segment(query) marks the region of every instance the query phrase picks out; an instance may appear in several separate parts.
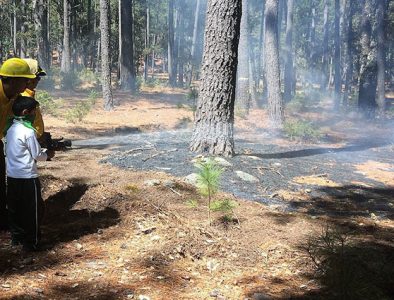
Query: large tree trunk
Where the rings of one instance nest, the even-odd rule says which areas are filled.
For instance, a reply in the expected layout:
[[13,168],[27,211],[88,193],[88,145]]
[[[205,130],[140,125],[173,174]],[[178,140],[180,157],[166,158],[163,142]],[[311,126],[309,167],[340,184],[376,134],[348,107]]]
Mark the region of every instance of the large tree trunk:
[[144,65],[144,81],[147,82],[148,78],[148,71],[149,65],[148,67],[149,52],[148,50],[150,46],[150,42],[149,38],[150,34],[150,10],[149,5],[147,0],[145,0],[145,46]]
[[174,29],[174,0],[169,0],[168,5],[168,62],[169,82],[170,86],[175,87],[176,85],[176,71],[174,57],[175,50]]
[[384,14],[385,8],[385,0],[377,0],[377,8],[376,12],[377,24],[377,102],[379,113],[382,117],[385,110],[385,56],[385,37],[384,28],[385,12]]
[[178,82],[178,86],[183,88],[184,84],[184,70],[185,50],[185,16],[183,12],[179,8],[179,25],[177,29],[178,33]]
[[279,53],[277,24],[278,20],[277,16],[278,14],[278,0],[266,0],[265,17],[265,58],[266,74],[268,98],[268,107],[271,124],[273,128],[281,128],[284,120],[284,112],[283,101],[281,93],[280,84]]
[[128,90],[130,91],[135,90],[135,73],[134,68],[133,47],[132,14],[132,0],[120,0],[120,4],[119,8],[120,12],[120,21],[119,19],[120,26],[119,31],[120,37],[119,41],[120,43],[119,47],[120,79],[120,86],[122,90]]
[[328,0],[324,0],[324,14],[323,19],[324,17],[323,24],[323,35],[322,56],[322,72],[321,76],[322,76],[321,80],[320,87],[322,91],[327,89],[328,88],[329,78],[329,70],[328,66],[329,62],[328,55],[328,45],[329,33],[328,12]]
[[18,51],[17,50],[17,4],[16,0],[14,0],[13,3],[13,31],[12,29],[13,35],[13,48],[14,56],[16,56]]
[[317,66],[318,47],[316,45],[316,3],[312,1],[311,3],[310,12],[311,16],[308,35],[308,41],[309,45],[306,49],[306,56],[309,60],[310,69],[310,73],[306,81],[307,84],[314,83],[319,83],[320,77],[316,72],[317,70],[316,66]]
[[293,84],[294,86],[293,78],[294,80],[293,55],[292,39],[293,29],[293,14],[294,0],[287,0],[287,5],[286,38],[285,59],[284,85],[284,98],[285,102],[289,102],[292,97],[292,93],[294,89]]
[[234,154],[233,128],[234,122],[234,109],[236,76],[238,48],[240,29],[241,16],[242,12],[241,8],[242,4],[241,0],[209,0],[208,4],[205,35],[204,55],[202,67],[201,82],[199,97],[196,110],[194,131],[190,147],[191,151],[198,151],[221,155],[229,156]]
[[27,53],[27,47],[25,35],[26,33],[26,23],[24,22],[27,22],[26,17],[26,0],[21,0],[20,3],[20,8],[21,16],[20,20],[21,24],[20,30],[21,34],[20,43],[21,41],[21,50],[20,57],[22,57],[23,58],[28,56]]
[[344,58],[344,83],[343,102],[344,107],[348,105],[349,97],[351,90],[353,74],[353,27],[352,25],[354,13],[354,1],[349,1],[345,20],[344,41],[345,39]]
[[195,67],[196,63],[197,65],[196,52],[197,40],[198,30],[199,18],[200,12],[201,0],[197,0],[196,5],[196,7],[194,19],[193,33],[191,51],[191,58],[192,62],[191,63],[190,74],[188,80],[188,85],[190,86],[193,79],[193,75]]
[[104,102],[104,109],[108,111],[114,108],[112,93],[111,84],[110,56],[109,49],[110,36],[109,35],[109,26],[110,26],[108,17],[109,11],[109,0],[100,0],[100,20],[101,42],[101,61],[102,83],[102,87]]
[[282,17],[284,9],[285,3],[283,2],[287,0],[278,0],[278,11],[277,16],[278,22],[277,20],[278,36],[278,43],[280,40],[282,29]]
[[260,23],[259,42],[257,49],[257,61],[258,59],[257,66],[257,77],[258,79],[256,83],[258,89],[260,87],[262,82],[263,82],[262,77],[264,73],[263,69],[264,63],[263,64],[264,56],[263,58],[264,48],[264,30],[265,32],[264,22],[265,0],[262,0],[261,17]]
[[372,118],[375,116],[376,102],[377,72],[376,55],[371,47],[371,42],[372,26],[371,22],[373,5],[372,4],[372,0],[364,0],[364,8],[361,25],[361,38],[360,42],[361,48],[360,69],[359,86],[358,106],[361,112],[368,118]]
[[250,103],[249,84],[249,80],[251,80],[249,77],[249,48],[250,46],[248,42],[248,0],[242,0],[242,15],[240,29],[240,37],[238,51],[238,60],[237,77],[236,96],[236,100],[235,104],[237,112],[242,116],[246,116],[249,112]]
[[70,39],[70,21],[69,16],[70,18],[69,9],[69,0],[63,0],[63,47],[61,65],[61,70],[62,72],[67,74],[71,72],[71,58]]
[[334,97],[334,108],[337,112],[338,111],[340,106],[341,92],[341,74],[340,69],[341,71],[340,56],[340,5],[339,0],[335,0],[335,4],[334,37],[334,42],[335,46],[334,53],[334,88],[335,92]]
[[50,53],[48,37],[47,25],[47,7],[44,0],[33,0],[34,21],[38,56],[38,60],[40,64],[44,69],[48,70],[50,66]]

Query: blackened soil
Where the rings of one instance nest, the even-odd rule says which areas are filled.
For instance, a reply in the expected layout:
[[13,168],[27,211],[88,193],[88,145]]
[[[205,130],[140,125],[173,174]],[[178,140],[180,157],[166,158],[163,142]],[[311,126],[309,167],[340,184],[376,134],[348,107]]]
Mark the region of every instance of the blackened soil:
[[[355,169],[355,165],[371,160],[386,163],[393,163],[393,143],[386,139],[358,140],[341,147],[324,147],[317,145],[309,145],[297,144],[289,146],[280,146],[270,143],[271,139],[267,136],[266,140],[257,142],[243,138],[235,138],[237,156],[225,159],[232,165],[225,168],[221,182],[221,190],[238,197],[277,206],[285,210],[290,210],[307,207],[309,213],[316,214],[323,213],[368,215],[373,211],[377,216],[393,218],[394,185],[387,186],[382,183],[366,177]],[[189,152],[188,145],[191,135],[189,130],[135,134],[100,138],[74,142],[75,147],[106,148],[112,146],[113,152],[101,162],[108,163],[119,167],[135,170],[146,170],[161,171],[179,177],[184,177],[196,172],[193,160],[197,154]],[[301,190],[307,190],[311,201],[307,204],[287,202],[276,196],[274,192],[280,189],[297,192]],[[320,176],[322,173],[326,179],[338,183],[340,187],[325,187],[308,184],[296,184],[291,180],[295,177],[306,176]],[[237,176],[236,171],[243,171],[257,178],[258,182],[247,182]],[[328,196],[334,200],[334,204],[328,204],[324,199]],[[361,182],[366,185],[356,185],[352,182]]]

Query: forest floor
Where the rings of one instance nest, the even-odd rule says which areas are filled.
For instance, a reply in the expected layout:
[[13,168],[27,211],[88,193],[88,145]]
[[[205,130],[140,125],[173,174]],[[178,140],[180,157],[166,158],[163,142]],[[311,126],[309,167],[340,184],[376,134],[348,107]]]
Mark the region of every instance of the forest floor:
[[[229,198],[236,203],[232,217],[226,219],[219,213],[212,213],[212,225],[208,222],[207,201],[184,176],[193,171],[192,159],[196,157],[185,149],[192,124],[193,113],[182,89],[157,88],[143,89],[137,96],[115,91],[116,107],[112,112],[104,112],[100,99],[82,122],[69,123],[61,117],[44,116],[47,129],[55,137],[63,136],[73,140],[73,149],[58,153],[52,161],[40,163],[43,196],[46,203],[46,218],[43,227],[43,252],[26,253],[11,245],[8,233],[0,233],[0,299],[254,299],[394,299],[394,146],[393,123],[388,121],[369,124],[353,115],[334,115],[324,100],[314,108],[292,116],[317,122],[324,133],[323,139],[317,143],[292,141],[282,136],[268,134],[267,114],[264,109],[253,110],[247,119],[236,117],[236,157],[226,159],[227,167],[217,199]],[[87,93],[54,93],[55,98],[63,98],[63,110],[88,97]],[[253,175],[252,182],[242,180],[235,175],[238,170]]]

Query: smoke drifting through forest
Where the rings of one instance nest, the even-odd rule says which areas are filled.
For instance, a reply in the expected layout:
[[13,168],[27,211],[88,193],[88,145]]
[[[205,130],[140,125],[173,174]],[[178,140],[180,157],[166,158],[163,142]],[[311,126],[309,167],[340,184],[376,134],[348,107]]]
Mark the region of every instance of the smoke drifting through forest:
[[[289,108],[296,102],[310,109],[322,99],[332,98],[332,108],[337,111],[360,112],[367,119],[393,114],[386,97],[393,87],[393,69],[394,0],[365,0],[361,1],[343,0],[266,0],[243,0],[238,51],[237,89],[234,114],[247,119],[250,109],[267,106],[271,120],[280,128],[289,116]],[[64,89],[77,88],[75,78],[78,73],[89,72],[102,73],[103,83],[110,81],[106,67],[117,77],[114,83],[124,90],[136,90],[141,82],[149,85],[162,84],[189,89],[197,89],[200,82],[204,35],[213,29],[204,27],[209,3],[230,7],[231,1],[217,0],[140,0],[123,0],[119,1],[100,0],[65,0],[61,2],[39,0],[32,3],[24,0],[4,1],[1,13],[1,40],[0,55],[2,60],[9,56],[38,57],[41,65],[53,75],[60,75]],[[102,84],[106,96],[111,85]],[[50,75],[47,87],[54,87]],[[111,109],[114,104],[106,103],[105,109]],[[103,22],[108,15],[108,25]],[[104,43],[107,34],[109,43]],[[218,26],[218,22],[214,22],[212,26]]]

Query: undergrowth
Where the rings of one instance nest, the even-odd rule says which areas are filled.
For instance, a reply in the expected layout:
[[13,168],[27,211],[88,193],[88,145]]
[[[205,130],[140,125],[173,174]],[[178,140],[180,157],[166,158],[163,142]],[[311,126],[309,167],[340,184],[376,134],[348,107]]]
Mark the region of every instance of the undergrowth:
[[43,113],[48,114],[55,116],[57,115],[58,106],[55,102],[52,96],[46,91],[40,90],[41,91],[37,91],[35,96],[37,101],[40,103],[40,109]]
[[305,121],[301,120],[295,120],[291,121],[288,121],[284,123],[284,125],[283,129],[284,133],[289,139],[294,140],[307,140],[314,141],[319,140],[322,136],[322,134],[320,130],[314,126],[312,122]]
[[303,248],[306,252],[316,267],[316,276],[321,282],[328,295],[323,299],[363,299],[367,300],[371,299],[392,299],[389,295],[394,291],[393,268],[394,264],[392,248],[388,246],[380,245],[376,243],[357,240],[354,236],[327,226],[321,233],[316,236],[310,236]]

